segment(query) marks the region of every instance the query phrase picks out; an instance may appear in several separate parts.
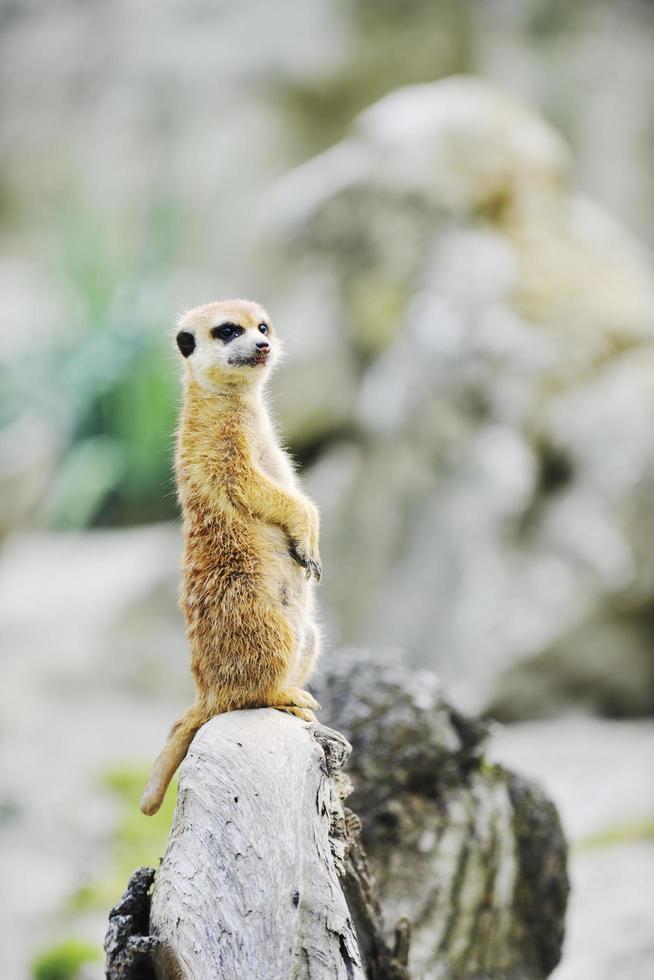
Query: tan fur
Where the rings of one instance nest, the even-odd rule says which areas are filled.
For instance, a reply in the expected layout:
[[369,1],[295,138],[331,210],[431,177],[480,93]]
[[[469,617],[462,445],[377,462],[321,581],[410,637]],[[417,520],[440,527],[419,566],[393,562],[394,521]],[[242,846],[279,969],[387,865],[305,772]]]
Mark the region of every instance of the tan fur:
[[[319,522],[316,507],[302,494],[289,457],[280,446],[262,398],[262,387],[280,348],[268,314],[255,303],[239,300],[213,303],[191,311],[181,319],[177,330],[193,336],[197,346],[185,360],[184,401],[178,433],[176,464],[178,494],[183,513],[184,547],[181,598],[191,652],[191,667],[197,689],[196,702],[173,726],[140,801],[143,813],[155,813],[197,730],[215,714],[235,709],[271,706],[311,721],[316,702],[302,687],[311,673],[320,642],[313,616],[312,578],[320,578],[318,546]],[[226,343],[209,332],[227,321],[244,329],[242,335]],[[265,338],[258,327],[266,323],[269,352],[256,352],[255,344]],[[229,363],[254,356],[257,363]]]

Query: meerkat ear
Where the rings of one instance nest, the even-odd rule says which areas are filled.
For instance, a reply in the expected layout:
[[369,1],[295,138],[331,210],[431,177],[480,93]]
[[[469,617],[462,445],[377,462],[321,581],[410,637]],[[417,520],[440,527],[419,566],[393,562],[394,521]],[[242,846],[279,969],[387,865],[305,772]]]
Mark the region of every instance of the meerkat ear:
[[187,358],[192,354],[195,348],[196,344],[194,335],[187,331],[179,331],[176,336],[176,343],[182,355]]

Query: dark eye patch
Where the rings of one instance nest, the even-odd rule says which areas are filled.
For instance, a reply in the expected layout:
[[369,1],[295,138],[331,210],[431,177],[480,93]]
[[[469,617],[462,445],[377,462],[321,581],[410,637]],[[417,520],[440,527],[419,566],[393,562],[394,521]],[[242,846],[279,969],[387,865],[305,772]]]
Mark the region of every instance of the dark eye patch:
[[176,341],[181,354],[186,358],[192,354],[195,348],[196,344],[194,336],[192,333],[185,331],[180,331],[176,337]]
[[222,340],[225,344],[244,333],[244,328],[241,326],[230,322],[226,322],[213,327],[210,332],[212,338]]

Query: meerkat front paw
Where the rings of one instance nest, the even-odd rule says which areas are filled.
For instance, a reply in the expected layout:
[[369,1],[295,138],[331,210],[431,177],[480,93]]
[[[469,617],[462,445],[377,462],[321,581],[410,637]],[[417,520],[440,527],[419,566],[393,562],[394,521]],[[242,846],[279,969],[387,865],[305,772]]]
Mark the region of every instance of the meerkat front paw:
[[279,710],[293,715],[307,722],[314,722],[317,720],[312,709],[319,709],[320,706],[310,693],[303,689],[296,687],[289,687],[279,692],[275,697],[272,706]]
[[305,569],[307,580],[313,576],[319,582],[322,570],[318,548],[319,534],[319,515],[316,507],[309,500],[304,500],[303,505],[297,516],[297,520],[289,529],[290,544],[289,553],[294,560]]
[[317,582],[319,582],[322,574],[322,568],[319,557],[316,552],[310,556],[309,552],[300,546],[297,542],[293,541],[289,549],[289,554],[295,562],[305,569],[307,579],[314,577]]
[[278,708],[285,708],[313,709],[317,710],[321,707],[314,697],[307,691],[301,688],[292,686],[279,691],[274,697],[272,702],[272,706]]
[[276,710],[288,713],[306,722],[316,723],[318,719],[312,710],[293,706],[276,706]]

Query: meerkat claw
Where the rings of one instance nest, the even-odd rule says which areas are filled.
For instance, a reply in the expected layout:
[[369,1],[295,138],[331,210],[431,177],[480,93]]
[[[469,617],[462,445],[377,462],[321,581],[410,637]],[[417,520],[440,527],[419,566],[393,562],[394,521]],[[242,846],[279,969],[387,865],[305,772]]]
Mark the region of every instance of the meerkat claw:
[[311,709],[301,708],[294,706],[278,706],[276,709],[297,717],[306,722],[313,723],[317,722],[317,719],[314,713]]
[[305,569],[305,576],[308,581],[313,576],[317,582],[321,581],[322,569],[320,562],[310,558],[298,551],[296,545],[292,545],[289,549],[289,554],[295,562]]
[[292,543],[288,550],[290,557],[298,564],[307,570],[309,564],[309,560],[298,551],[296,545]]
[[307,691],[301,688],[295,687],[290,687],[278,692],[271,706],[278,708],[297,708],[318,710],[321,706],[312,695]]

